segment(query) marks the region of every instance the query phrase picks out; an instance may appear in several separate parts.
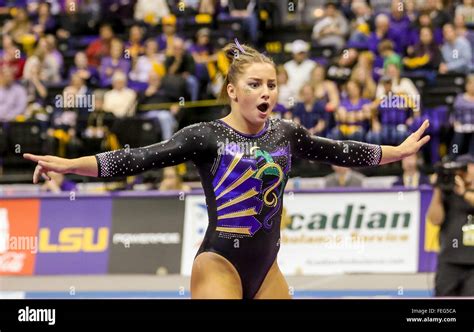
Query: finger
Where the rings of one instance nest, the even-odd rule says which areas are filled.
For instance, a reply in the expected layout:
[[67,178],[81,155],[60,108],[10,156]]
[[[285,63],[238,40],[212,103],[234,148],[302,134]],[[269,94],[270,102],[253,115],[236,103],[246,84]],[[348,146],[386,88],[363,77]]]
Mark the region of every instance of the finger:
[[418,129],[415,133],[418,139],[422,136],[425,131],[429,126],[429,120],[425,120],[421,126]]
[[418,149],[419,149],[428,142],[429,142],[430,138],[430,136],[428,135],[426,136],[425,136],[420,140],[418,142]]
[[46,173],[48,172],[44,172],[40,175],[42,175],[43,179],[50,181],[51,181],[51,177]]
[[42,166],[38,165],[37,165],[34,172],[33,177],[33,183],[36,184],[38,183],[40,177],[43,170]]
[[32,161],[37,162],[41,160],[46,161],[50,160],[49,159],[47,156],[42,156],[26,153],[22,155],[24,158]]

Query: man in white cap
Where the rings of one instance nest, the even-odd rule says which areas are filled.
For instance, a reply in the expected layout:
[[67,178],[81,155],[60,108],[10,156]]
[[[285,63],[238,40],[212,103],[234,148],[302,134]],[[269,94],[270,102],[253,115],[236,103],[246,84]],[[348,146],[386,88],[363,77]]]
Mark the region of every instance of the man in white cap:
[[307,58],[308,57],[309,45],[304,41],[299,39],[292,42],[291,50],[293,55],[293,59],[285,63],[284,66],[288,74],[288,84],[294,91],[299,92],[301,88],[305,83],[309,81],[311,73],[315,66],[315,62]]

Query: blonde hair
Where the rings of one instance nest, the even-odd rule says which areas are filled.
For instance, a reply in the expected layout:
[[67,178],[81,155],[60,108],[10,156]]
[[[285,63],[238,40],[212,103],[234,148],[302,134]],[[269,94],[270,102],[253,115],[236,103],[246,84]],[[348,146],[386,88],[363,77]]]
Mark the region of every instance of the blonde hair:
[[225,102],[229,102],[229,97],[227,93],[227,86],[229,83],[236,84],[240,75],[242,75],[246,66],[255,63],[267,63],[272,65],[276,70],[275,64],[272,59],[249,46],[245,45],[238,45],[234,43],[231,43],[226,45],[223,49],[225,55],[230,64],[230,66],[220,93],[220,99]]

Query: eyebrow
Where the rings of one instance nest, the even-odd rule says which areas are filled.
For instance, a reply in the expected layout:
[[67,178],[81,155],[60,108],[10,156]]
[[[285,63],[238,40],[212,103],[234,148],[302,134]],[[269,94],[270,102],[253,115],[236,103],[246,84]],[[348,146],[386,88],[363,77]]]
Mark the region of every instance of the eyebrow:
[[[248,79],[252,79],[258,81],[262,81],[262,79],[257,77],[248,77]],[[269,81],[276,81],[276,79],[269,79]]]

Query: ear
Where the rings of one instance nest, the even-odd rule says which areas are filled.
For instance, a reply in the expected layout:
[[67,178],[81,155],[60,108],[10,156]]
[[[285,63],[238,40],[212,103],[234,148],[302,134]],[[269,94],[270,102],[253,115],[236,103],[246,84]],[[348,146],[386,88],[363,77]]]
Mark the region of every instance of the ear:
[[236,90],[233,84],[231,83],[230,82],[227,86],[227,91],[228,95],[231,100],[236,102],[238,101],[236,93]]

